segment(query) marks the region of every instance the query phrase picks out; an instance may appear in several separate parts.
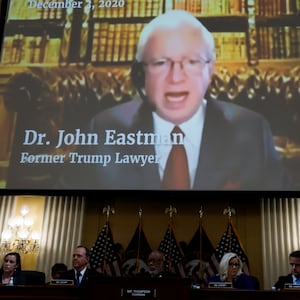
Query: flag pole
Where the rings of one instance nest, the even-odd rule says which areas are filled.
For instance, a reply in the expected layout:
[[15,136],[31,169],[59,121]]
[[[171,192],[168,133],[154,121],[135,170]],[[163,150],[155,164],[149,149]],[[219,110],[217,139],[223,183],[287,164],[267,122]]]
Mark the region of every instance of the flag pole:
[[[232,219],[230,219],[229,228],[230,226],[230,232],[231,234],[231,229],[233,233],[236,237],[241,248],[244,253],[245,253],[245,249],[242,242],[237,230],[235,226],[232,221]],[[250,271],[250,266],[247,266],[249,273]],[[235,211],[233,208],[233,213],[235,216]]]
[[138,213],[139,222],[138,227],[138,245],[136,261],[136,271],[135,269],[136,273],[137,273],[139,269],[139,265],[140,251],[141,236],[142,224],[142,210],[140,206]]
[[203,254],[202,247],[203,243],[202,238],[202,222],[204,211],[203,213],[202,205],[199,211],[199,243],[199,278],[202,279],[203,279]]
[[172,240],[173,222],[173,215],[177,213],[177,209],[171,205],[169,207],[165,209],[165,214],[169,214],[169,229],[170,227],[169,234],[170,234],[169,239],[169,245],[170,245],[168,253],[168,271],[171,272],[172,270],[172,264],[171,259],[172,247],[173,245],[171,244]]
[[110,214],[112,214],[112,216],[115,212],[114,208],[113,208],[109,205],[108,205],[103,208],[103,214],[106,214],[106,229],[105,227],[106,232],[105,237],[104,252],[103,267],[102,271],[105,275],[107,268],[107,246],[108,242],[107,241],[108,237],[109,223]]
[[[232,245],[232,236],[235,236],[240,247],[242,252],[245,253],[245,250],[243,245],[236,228],[232,221],[232,216],[235,215],[236,215],[236,213],[235,209],[229,206],[223,211],[223,215],[228,215],[228,236],[230,237],[229,242],[229,251],[233,252]],[[247,273],[247,274],[250,273],[250,267],[248,264],[248,257],[246,262],[242,260],[243,262],[243,271]]]
[[232,234],[231,230],[232,220],[232,215],[235,215],[236,213],[235,209],[229,206],[228,207],[224,209],[223,214],[223,215],[227,215],[228,217],[228,224],[227,229],[228,227],[229,244],[229,251],[233,252],[232,251]]

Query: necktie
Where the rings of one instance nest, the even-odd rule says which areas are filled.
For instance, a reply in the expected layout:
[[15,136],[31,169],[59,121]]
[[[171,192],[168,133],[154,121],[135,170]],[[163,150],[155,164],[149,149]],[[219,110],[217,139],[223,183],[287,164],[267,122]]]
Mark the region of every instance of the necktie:
[[[172,148],[168,157],[164,173],[162,185],[163,189],[190,189],[190,179],[188,165],[187,157],[184,145],[181,144],[173,144]],[[184,134],[178,126],[175,126],[171,134],[171,138],[174,143],[172,138],[174,133],[179,133]]]
[[78,270],[76,273],[76,286],[80,286],[80,278],[81,274]]
[[300,278],[296,278],[295,284],[300,285]]

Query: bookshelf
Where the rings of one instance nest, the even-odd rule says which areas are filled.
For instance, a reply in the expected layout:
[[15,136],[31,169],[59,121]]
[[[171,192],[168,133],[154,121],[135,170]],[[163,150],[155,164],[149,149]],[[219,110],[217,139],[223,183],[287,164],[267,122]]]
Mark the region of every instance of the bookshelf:
[[259,64],[260,60],[285,59],[298,59],[300,55],[300,0],[117,0],[113,1],[85,0],[81,4],[73,4],[74,8],[56,4],[59,3],[72,3],[68,2],[47,1],[45,6],[40,8],[29,8],[28,1],[24,0],[11,0],[9,15],[5,27],[3,47],[1,63],[12,65],[29,65],[42,64],[58,65],[62,64],[121,65],[129,65],[133,61],[139,34],[145,24],[158,14],[171,9],[184,9],[193,13],[214,34],[218,61],[225,62],[234,60],[243,62],[251,66]]
[[[299,151],[299,135],[296,129],[299,128],[298,75],[292,78],[294,67],[299,66],[300,58],[300,0],[115,0],[102,1],[98,0],[82,0],[83,5],[79,8],[59,7],[54,3],[68,3],[67,0],[38,0],[42,3],[47,3],[48,7],[29,9],[26,5],[29,0],[0,0],[2,33],[5,24],[1,55],[0,78],[0,132],[4,133],[0,138],[0,182],[6,175],[15,123],[15,116],[13,112],[4,110],[4,96],[8,80],[15,74],[31,68],[38,72],[47,72],[49,66],[51,76],[60,80],[57,70],[68,73],[68,68],[64,69],[59,66],[94,66],[94,70],[103,71],[109,74],[115,70],[126,73],[133,62],[139,33],[145,25],[158,14],[174,8],[189,10],[213,33],[216,42],[217,60],[216,72],[221,84],[216,86],[215,96],[244,105],[234,94],[239,88],[239,82],[252,82],[246,95],[241,94],[240,98],[248,101],[245,106],[262,108],[263,112],[275,119],[284,119],[283,123],[293,128],[291,136],[297,138],[297,148],[290,141],[290,137],[279,143],[287,154]],[[71,83],[77,83],[77,77],[63,83],[62,90]],[[275,131],[281,133],[281,123],[276,123]],[[114,80],[126,82],[121,75]],[[5,19],[7,8],[9,7],[9,18]],[[285,77],[285,72],[290,75],[289,80]],[[264,81],[259,79],[267,75]],[[279,105],[284,100],[286,105]],[[261,81],[267,84],[260,86]],[[103,79],[105,86],[107,79]],[[284,118],[279,114],[283,112]],[[58,88],[53,84],[53,89]],[[275,108],[276,113],[272,114]]]

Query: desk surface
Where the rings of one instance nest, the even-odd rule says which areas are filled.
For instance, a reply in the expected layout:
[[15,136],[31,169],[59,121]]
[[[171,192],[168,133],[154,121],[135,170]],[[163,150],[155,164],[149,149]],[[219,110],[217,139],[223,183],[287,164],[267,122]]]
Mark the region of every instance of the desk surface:
[[258,291],[254,291],[227,289],[226,290],[218,289],[191,289],[188,281],[183,280],[154,280],[150,279],[144,280],[118,278],[106,278],[94,281],[89,288],[79,288],[72,286],[52,286],[48,285],[42,286],[18,286],[10,287],[0,286],[0,299],[23,300],[91,300],[95,299],[99,300],[138,300],[142,299],[149,300],[171,300],[175,299],[190,300],[263,300],[269,299],[276,300],[300,300],[300,290],[278,291],[268,291],[262,290]]
[[38,300],[81,300],[85,299],[84,296],[86,292],[84,289],[80,289],[74,286],[52,286],[48,285],[38,286],[40,285],[30,286],[26,286],[0,286],[0,299],[9,299]]
[[190,300],[231,300],[265,300],[269,299],[276,300],[293,300],[300,299],[300,291],[296,290],[286,291],[282,291],[262,290],[256,291],[242,290],[228,289],[224,290],[220,289],[205,289],[201,290],[195,290],[191,291]]

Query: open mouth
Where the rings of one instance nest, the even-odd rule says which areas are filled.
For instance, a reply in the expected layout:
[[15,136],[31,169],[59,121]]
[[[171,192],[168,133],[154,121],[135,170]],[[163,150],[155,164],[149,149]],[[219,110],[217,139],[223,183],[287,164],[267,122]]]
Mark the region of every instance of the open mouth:
[[184,101],[186,98],[188,94],[188,92],[167,92],[166,94],[165,92],[165,97],[169,103],[170,102],[175,103]]

